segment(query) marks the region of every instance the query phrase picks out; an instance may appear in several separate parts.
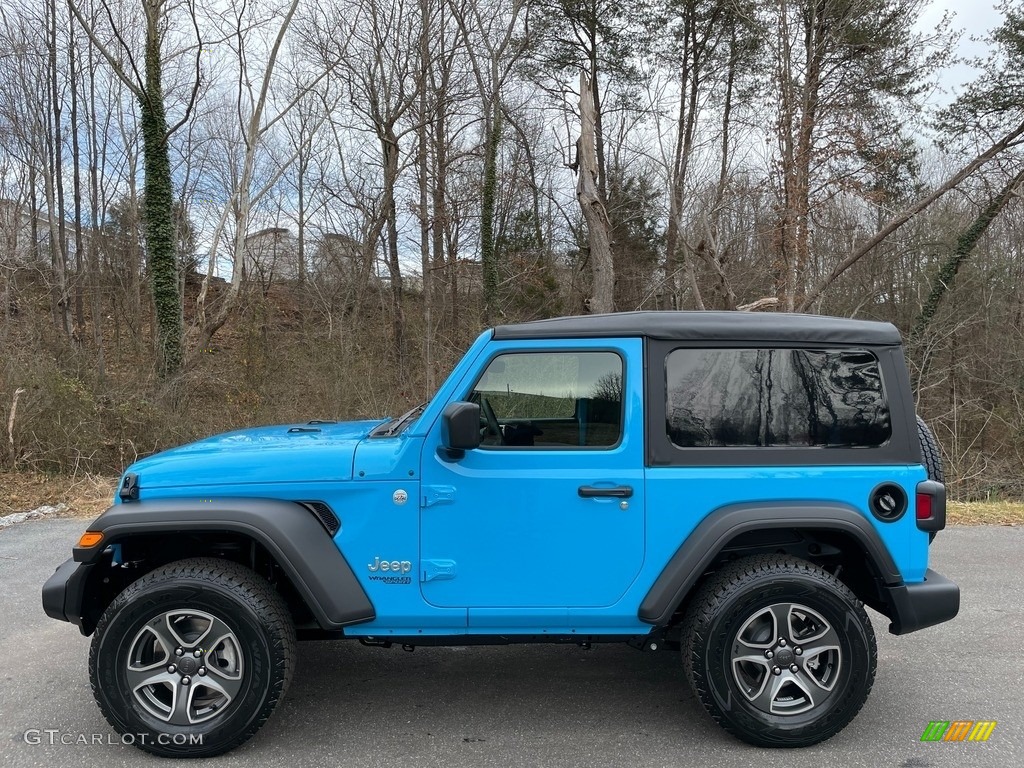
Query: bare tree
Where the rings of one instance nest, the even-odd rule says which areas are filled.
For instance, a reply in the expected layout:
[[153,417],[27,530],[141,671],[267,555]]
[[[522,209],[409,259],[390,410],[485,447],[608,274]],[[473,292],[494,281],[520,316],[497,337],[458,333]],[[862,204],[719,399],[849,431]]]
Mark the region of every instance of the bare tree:
[[859,169],[850,167],[853,147],[880,146],[899,138],[896,105],[912,103],[944,47],[944,29],[941,25],[933,41],[940,50],[934,57],[924,56],[925,42],[913,26],[924,5],[921,0],[779,0],[770,5],[771,47],[774,64],[772,97],[778,105],[775,135],[777,150],[775,171],[779,211],[774,246],[776,255],[775,276],[781,306],[790,312],[807,303],[804,296],[810,263],[813,207]]
[[[728,21],[726,3],[713,0],[709,3],[698,0],[684,0],[678,7],[676,39],[671,41],[667,57],[678,70],[678,82],[681,87],[675,129],[674,146],[670,159],[665,269],[672,289],[672,307],[681,307],[682,291],[679,279],[680,270],[685,273],[697,308],[704,309],[705,304],[684,235],[687,185],[690,180],[690,169],[697,146],[697,129],[700,113],[717,81],[711,72],[715,65],[723,31]],[[726,95],[727,103],[732,93]]]
[[1024,143],[1024,121],[983,151],[933,190],[894,216],[870,238],[856,248],[840,262],[833,269],[819,284],[809,291],[797,309],[802,312],[808,311],[828,288],[845,272],[914,217],[923,211],[944,195],[958,186],[975,172],[1005,151]]
[[495,208],[498,191],[498,161],[502,132],[503,105],[502,93],[518,62],[527,50],[528,39],[521,28],[529,8],[528,0],[514,0],[509,4],[496,7],[474,0],[470,2],[452,2],[451,7],[458,21],[480,96],[483,116],[482,127],[483,166],[481,196],[480,252],[483,277],[483,318],[485,323],[493,322],[498,310],[498,257],[495,239]]
[[385,5],[369,0],[357,0],[350,21],[342,22],[337,35],[331,35],[326,45],[336,45],[340,36],[352,46],[349,55],[339,58],[339,72],[346,85],[351,108],[357,120],[357,129],[371,132],[377,143],[381,185],[379,214],[370,233],[370,247],[374,249],[382,241],[390,284],[393,350],[399,370],[404,370],[406,361],[406,321],[399,239],[397,196],[399,176],[403,164],[400,142],[414,127],[405,122],[417,101],[421,84],[419,57],[420,25],[426,23],[419,15],[419,6],[401,0]]
[[595,148],[595,106],[592,100],[591,83],[586,74],[580,73],[580,108],[581,130],[577,147],[579,167],[578,171],[577,196],[588,227],[589,256],[593,281],[590,311],[597,313],[614,312],[614,273],[610,237],[610,225],[604,201],[598,185],[598,163]]
[[[231,180],[225,205],[213,233],[208,257],[209,267],[197,300],[198,350],[207,348],[216,333],[223,327],[236,303],[242,283],[248,223],[254,206],[270,192],[303,151],[301,142],[289,155],[276,159],[274,167],[258,185],[254,184],[259,153],[269,133],[301,102],[304,94],[332,72],[330,65],[310,75],[290,98],[285,99],[275,110],[270,101],[271,88],[282,47],[300,0],[290,0],[280,20],[267,37],[265,50],[250,50],[251,21],[244,7],[229,17],[231,49],[236,62],[238,75],[235,103],[237,119],[237,142],[234,162],[229,170]],[[232,218],[233,234],[229,242],[232,268],[231,284],[212,313],[208,313],[206,305],[211,277],[228,220]],[[266,61],[256,85],[251,77],[255,68],[250,61],[256,56],[265,57]],[[325,114],[316,125],[310,126],[311,132],[326,121]],[[273,116],[266,117],[269,109]]]
[[107,18],[114,43],[109,48],[93,19],[85,16],[76,0],[68,0],[68,6],[94,45],[118,77],[138,100],[145,167],[143,199],[147,254],[152,283],[152,294],[159,332],[160,370],[169,375],[176,373],[182,364],[182,311],[174,230],[174,197],[168,146],[169,136],[188,121],[195,103],[200,83],[200,59],[203,43],[198,26],[194,0],[187,0],[185,7],[195,35],[195,73],[194,84],[182,118],[175,126],[168,127],[166,96],[163,85],[164,45],[171,14],[179,5],[168,0],[141,0],[144,19],[144,39],[141,52],[117,20],[109,0],[99,0]]

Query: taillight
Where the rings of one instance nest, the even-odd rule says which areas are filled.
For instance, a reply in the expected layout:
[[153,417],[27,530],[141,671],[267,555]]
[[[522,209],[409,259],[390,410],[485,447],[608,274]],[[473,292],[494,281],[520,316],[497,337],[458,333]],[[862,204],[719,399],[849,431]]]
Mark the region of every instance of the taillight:
[[933,497],[927,493],[916,493],[916,516],[917,520],[927,520],[933,517]]
[[915,496],[915,514],[917,527],[921,530],[932,532],[940,531],[945,527],[946,519],[946,496],[944,484],[931,480],[927,480],[918,483]]

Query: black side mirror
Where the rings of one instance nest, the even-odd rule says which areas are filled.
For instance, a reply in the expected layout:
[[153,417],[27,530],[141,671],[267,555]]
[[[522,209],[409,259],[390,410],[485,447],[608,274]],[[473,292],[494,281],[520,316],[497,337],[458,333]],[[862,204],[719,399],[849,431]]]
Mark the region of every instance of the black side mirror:
[[442,414],[441,450],[447,460],[456,460],[463,457],[465,451],[479,447],[481,441],[480,426],[480,407],[477,403],[463,402],[453,402],[446,406]]

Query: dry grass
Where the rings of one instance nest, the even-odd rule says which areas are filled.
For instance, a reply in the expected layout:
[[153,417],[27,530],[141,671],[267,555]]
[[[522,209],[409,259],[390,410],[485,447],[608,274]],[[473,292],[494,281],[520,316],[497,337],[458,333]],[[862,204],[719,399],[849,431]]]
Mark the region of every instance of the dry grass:
[[45,505],[63,505],[68,508],[56,516],[94,517],[111,505],[116,478],[88,475],[71,476],[24,472],[12,473],[0,473],[0,515],[33,510]]
[[966,525],[1019,525],[1024,524],[1024,502],[1006,501],[987,501],[983,502],[949,502],[947,506],[947,520],[949,524]]

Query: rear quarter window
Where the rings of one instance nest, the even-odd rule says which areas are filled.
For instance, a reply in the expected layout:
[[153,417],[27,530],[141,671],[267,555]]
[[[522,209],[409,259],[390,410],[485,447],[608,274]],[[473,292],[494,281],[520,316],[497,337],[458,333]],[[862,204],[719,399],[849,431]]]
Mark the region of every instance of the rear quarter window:
[[670,442],[677,447],[880,447],[893,436],[890,413],[876,356],[869,350],[832,350],[736,348],[726,349],[697,348],[672,350],[666,358],[666,429]]

